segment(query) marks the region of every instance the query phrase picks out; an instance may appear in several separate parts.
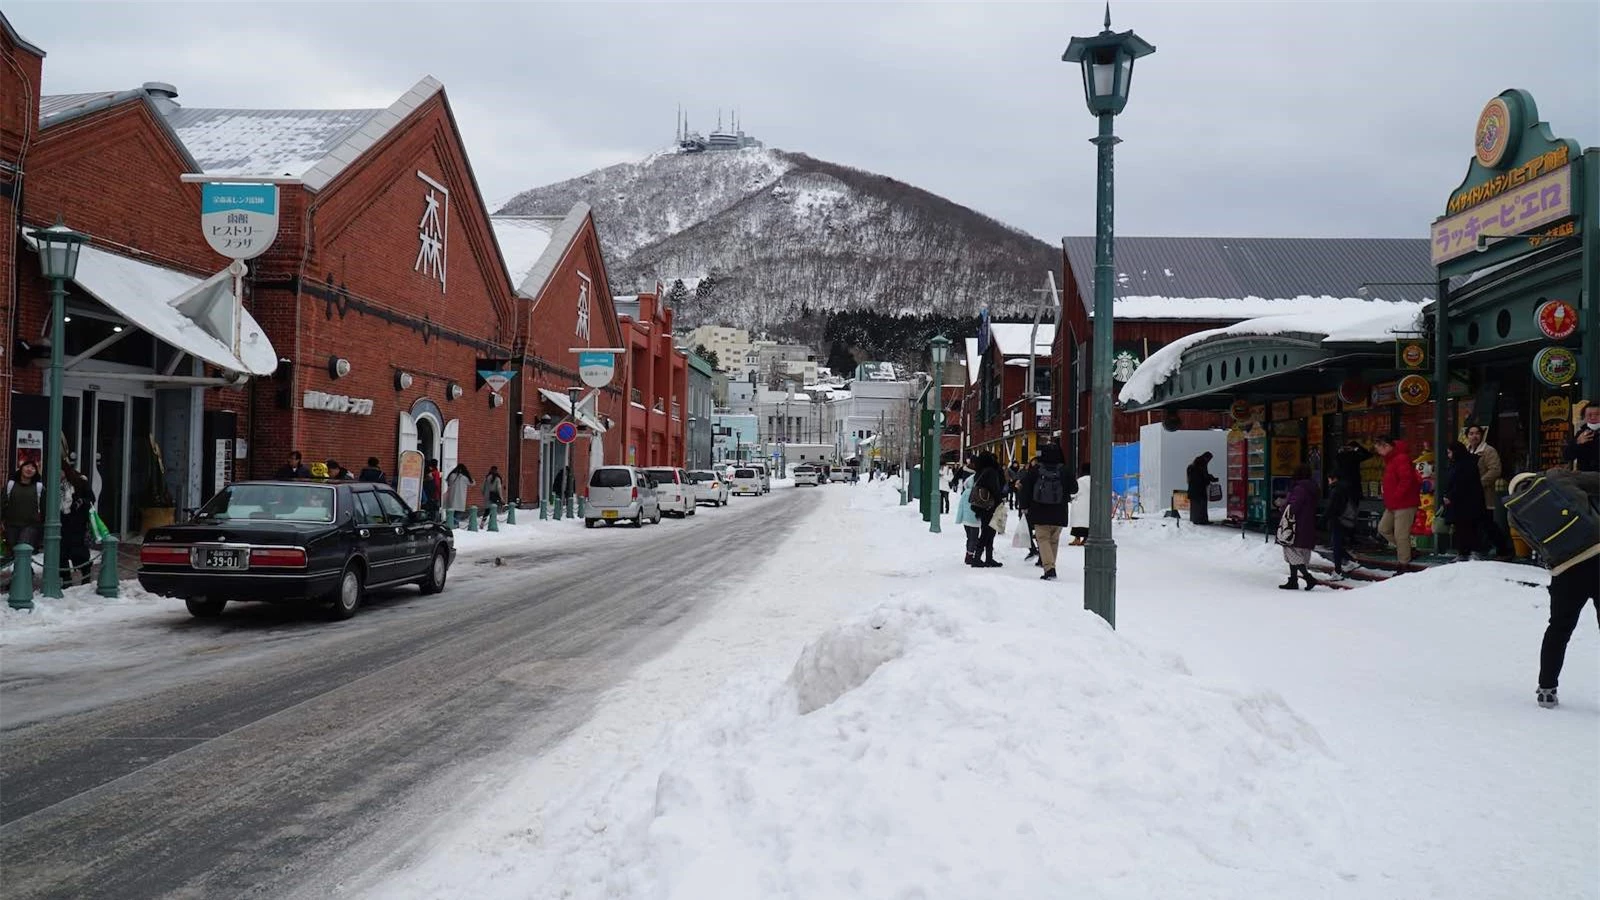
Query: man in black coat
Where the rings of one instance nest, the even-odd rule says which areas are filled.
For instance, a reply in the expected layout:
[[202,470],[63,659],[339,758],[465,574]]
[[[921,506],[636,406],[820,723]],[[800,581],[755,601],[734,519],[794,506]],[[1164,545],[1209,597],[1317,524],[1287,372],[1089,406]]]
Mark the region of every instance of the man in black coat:
[[386,477],[380,467],[378,458],[374,457],[369,457],[366,467],[361,470],[358,480],[362,482],[383,483],[387,481]]
[[1186,484],[1192,523],[1197,524],[1209,524],[1209,485],[1216,482],[1218,478],[1210,473],[1209,466],[1214,454],[1208,451],[1202,453],[1193,460],[1186,470]]
[[275,479],[283,480],[308,479],[312,477],[310,469],[303,463],[301,451],[291,451],[287,463],[276,472]]
[[1005,476],[996,456],[992,452],[984,451],[977,456],[975,464],[975,483],[969,499],[969,506],[980,523],[979,539],[969,564],[974,567],[1001,567],[1001,563],[995,560],[993,551],[996,532],[990,523],[996,508],[1005,502]]
[[1037,466],[1029,469],[1022,479],[1020,495],[1026,501],[1028,519],[1038,544],[1041,563],[1044,569],[1042,580],[1056,579],[1056,563],[1061,531],[1067,523],[1068,503],[1077,488],[1076,480],[1068,477],[1060,447],[1054,443],[1048,443],[1040,449]]
[[1565,460],[1576,464],[1577,471],[1590,472],[1600,472],[1600,404],[1591,402],[1584,408],[1584,420],[1579,426],[1575,434],[1569,439],[1565,451]]

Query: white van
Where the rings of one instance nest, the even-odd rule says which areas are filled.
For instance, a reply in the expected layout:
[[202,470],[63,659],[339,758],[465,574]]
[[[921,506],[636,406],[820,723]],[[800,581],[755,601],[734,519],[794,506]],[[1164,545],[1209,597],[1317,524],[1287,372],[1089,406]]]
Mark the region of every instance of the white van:
[[820,486],[822,479],[822,473],[818,467],[806,464],[801,464],[792,470],[794,486]]
[[763,488],[761,474],[756,468],[749,466],[739,466],[733,470],[733,474],[730,480],[732,493],[737,495],[748,494],[753,496],[763,494]]
[[741,467],[747,467],[754,470],[759,477],[761,489],[761,493],[769,493],[771,489],[771,479],[770,468],[765,462],[757,461],[743,463]]
[[670,514],[682,518],[695,514],[697,507],[693,484],[683,469],[672,467],[652,467],[643,471],[654,482],[658,503],[664,514]]
[[650,478],[641,471],[631,466],[603,466],[594,470],[591,476],[585,508],[585,526],[592,529],[600,520],[610,524],[627,521],[641,528],[644,522],[659,523],[663,516]]

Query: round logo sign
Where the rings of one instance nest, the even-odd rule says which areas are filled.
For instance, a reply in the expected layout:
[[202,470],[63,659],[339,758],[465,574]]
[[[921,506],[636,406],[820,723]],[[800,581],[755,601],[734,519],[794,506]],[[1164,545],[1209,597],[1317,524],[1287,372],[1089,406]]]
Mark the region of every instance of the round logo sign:
[[576,425],[569,421],[567,422],[562,422],[556,426],[554,434],[558,442],[565,444],[570,444],[575,440],[578,430]]
[[1431,387],[1429,382],[1425,377],[1418,375],[1407,375],[1399,380],[1396,386],[1396,394],[1400,401],[1407,405],[1418,406],[1427,402],[1431,393]]
[[1563,340],[1575,333],[1578,325],[1578,314],[1573,306],[1561,300],[1549,300],[1539,305],[1536,310],[1536,322],[1541,332],[1548,338],[1554,340]]
[[1237,400],[1230,406],[1230,415],[1234,422],[1244,422],[1250,419],[1251,404],[1246,400]]
[[1571,382],[1575,376],[1577,368],[1576,355],[1571,351],[1562,347],[1546,347],[1536,353],[1533,360],[1533,372],[1541,382],[1552,387],[1561,387]]
[[1418,342],[1409,342],[1404,345],[1401,352],[1403,363],[1409,368],[1421,368],[1425,361],[1426,355],[1424,346]]
[[1368,387],[1363,381],[1357,378],[1350,378],[1341,383],[1338,392],[1340,400],[1346,404],[1357,404],[1367,399]]
[[1504,161],[1510,148],[1513,131],[1511,111],[1504,98],[1496,97],[1487,103],[1480,115],[1474,137],[1474,149],[1476,158],[1480,164],[1487,168],[1496,168]]

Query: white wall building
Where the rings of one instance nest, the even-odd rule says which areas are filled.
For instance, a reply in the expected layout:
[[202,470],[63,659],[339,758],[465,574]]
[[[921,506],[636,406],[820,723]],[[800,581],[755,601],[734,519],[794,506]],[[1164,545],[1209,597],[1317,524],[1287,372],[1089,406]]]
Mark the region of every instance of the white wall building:
[[710,325],[703,325],[685,334],[679,343],[691,352],[698,345],[702,345],[717,355],[719,370],[731,373],[741,373],[745,371],[745,360],[752,348],[749,332],[744,329]]

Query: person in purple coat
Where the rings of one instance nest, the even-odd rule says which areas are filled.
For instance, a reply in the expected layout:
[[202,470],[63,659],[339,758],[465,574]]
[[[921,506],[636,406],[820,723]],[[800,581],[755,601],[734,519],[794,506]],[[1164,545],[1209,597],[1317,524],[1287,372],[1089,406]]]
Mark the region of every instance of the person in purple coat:
[[1309,591],[1318,583],[1308,569],[1312,552],[1317,544],[1316,519],[1318,492],[1308,466],[1302,464],[1295,469],[1287,495],[1279,503],[1282,508],[1277,531],[1277,541],[1282,547],[1283,556],[1289,568],[1288,580],[1279,586],[1280,590],[1293,590],[1300,587],[1300,580],[1304,579],[1304,589]]

